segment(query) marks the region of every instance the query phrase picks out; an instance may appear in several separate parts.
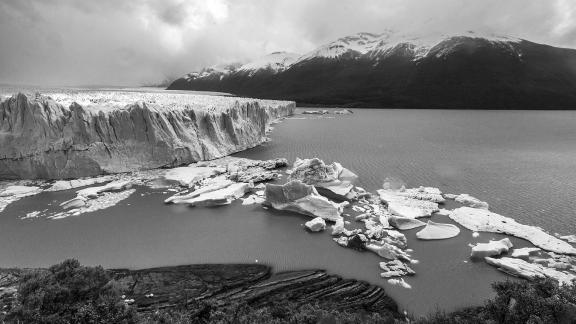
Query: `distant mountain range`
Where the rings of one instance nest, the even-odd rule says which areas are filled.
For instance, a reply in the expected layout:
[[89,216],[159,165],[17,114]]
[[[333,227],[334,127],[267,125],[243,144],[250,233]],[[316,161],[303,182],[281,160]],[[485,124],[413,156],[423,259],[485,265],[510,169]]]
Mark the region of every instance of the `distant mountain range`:
[[449,35],[413,36],[388,31],[382,34],[361,33],[341,38],[303,55],[283,52],[273,53],[250,63],[219,65],[188,74],[170,84],[168,89],[215,91],[260,98],[295,100],[302,105],[361,107],[412,108],[525,109],[576,109],[576,50],[549,46],[511,37],[470,32]]

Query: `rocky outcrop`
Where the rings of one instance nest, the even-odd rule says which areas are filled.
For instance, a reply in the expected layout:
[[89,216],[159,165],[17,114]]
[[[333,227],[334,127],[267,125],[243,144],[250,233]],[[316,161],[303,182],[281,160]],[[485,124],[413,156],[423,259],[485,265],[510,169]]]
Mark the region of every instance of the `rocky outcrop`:
[[173,167],[197,161],[214,159],[255,146],[265,141],[266,129],[272,120],[292,114],[296,105],[292,102],[259,100],[242,98],[163,93],[122,92],[81,92],[67,94],[55,93],[48,96],[17,94],[0,102],[0,178],[10,179],[27,178],[61,179],[166,167]]
[[[240,303],[245,303],[257,307],[263,305],[279,305],[286,302],[301,304],[320,302],[329,302],[342,310],[363,310],[387,313],[397,318],[404,318],[399,312],[397,305],[386,293],[383,288],[361,281],[346,279],[318,270],[296,271],[273,273],[269,266],[255,264],[209,264],[205,265],[189,265],[136,270],[120,269],[110,270],[113,277],[118,283],[126,300],[131,300],[138,311],[144,312],[175,307],[185,307],[191,313],[211,313],[209,307],[217,307]],[[20,278],[31,270],[25,269],[0,270],[0,309],[7,309],[14,302]]]

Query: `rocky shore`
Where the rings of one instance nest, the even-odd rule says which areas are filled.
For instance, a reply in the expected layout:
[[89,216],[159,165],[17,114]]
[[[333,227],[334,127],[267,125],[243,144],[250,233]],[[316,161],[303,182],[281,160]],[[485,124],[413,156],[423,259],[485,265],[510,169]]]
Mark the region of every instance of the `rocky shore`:
[[32,94],[20,93],[0,100],[0,179],[65,179],[167,167],[174,167],[194,162],[219,158],[260,144],[266,140],[266,131],[273,120],[291,115],[295,108],[294,102],[170,93],[139,93],[108,91],[88,91],[84,92]]
[[[404,317],[398,311],[397,305],[385,292],[382,288],[364,282],[351,279],[345,279],[321,270],[311,270],[280,272],[274,272],[269,266],[258,264],[205,264],[203,265],[187,265],[136,270],[120,269],[111,269],[112,278],[120,285],[124,300],[128,304],[136,306],[139,312],[145,312],[176,307],[186,307],[193,312],[206,312],[208,307],[218,307],[236,303],[246,303],[253,306],[281,304],[287,302],[302,304],[320,302],[330,302],[340,310],[364,310],[372,312],[385,312],[399,318]],[[0,274],[0,310],[9,310],[14,301],[21,278],[32,271],[45,271],[41,269],[1,269]]]

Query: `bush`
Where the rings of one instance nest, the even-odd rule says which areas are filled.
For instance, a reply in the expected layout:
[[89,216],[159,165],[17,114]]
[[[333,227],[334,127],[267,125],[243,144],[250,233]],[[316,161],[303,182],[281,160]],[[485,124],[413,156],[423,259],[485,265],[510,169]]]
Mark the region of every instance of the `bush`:
[[492,286],[496,293],[496,297],[488,301],[485,306],[465,309],[451,313],[438,312],[429,318],[419,321],[419,323],[449,324],[480,323],[484,322],[513,324],[536,323],[576,323],[576,285],[560,287],[557,282],[551,279],[541,279],[533,282],[525,281],[507,281],[494,283]]
[[342,311],[335,309],[334,305],[328,303],[320,304],[309,304],[301,305],[289,302],[264,306],[252,306],[245,304],[237,304],[217,307],[213,306],[207,306],[210,311],[207,317],[191,316],[190,312],[184,309],[176,310],[165,310],[150,314],[143,319],[141,323],[151,324],[170,323],[182,324],[187,323],[242,324],[279,324],[283,323],[306,324],[318,324],[316,323],[329,324],[335,323],[342,324],[377,324],[395,323],[394,318],[390,315],[371,312],[357,312]]
[[136,313],[121,301],[121,291],[102,267],[89,267],[81,266],[77,260],[67,260],[44,271],[40,270],[28,274],[23,277],[19,285],[16,305],[6,317],[10,321],[30,323],[136,323]]

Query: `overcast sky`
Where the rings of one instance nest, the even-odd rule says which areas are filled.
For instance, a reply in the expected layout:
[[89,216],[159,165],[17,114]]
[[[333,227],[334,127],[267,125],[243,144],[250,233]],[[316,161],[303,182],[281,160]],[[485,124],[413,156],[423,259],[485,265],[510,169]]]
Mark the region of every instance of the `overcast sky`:
[[576,0],[300,0],[0,0],[0,83],[43,85],[135,85],[175,77],[204,66],[233,61],[243,61],[280,50],[303,53],[339,37],[363,31],[378,33],[388,28],[410,33],[437,31],[476,30],[514,36],[553,45],[576,48]]

